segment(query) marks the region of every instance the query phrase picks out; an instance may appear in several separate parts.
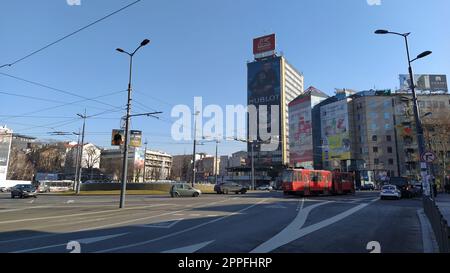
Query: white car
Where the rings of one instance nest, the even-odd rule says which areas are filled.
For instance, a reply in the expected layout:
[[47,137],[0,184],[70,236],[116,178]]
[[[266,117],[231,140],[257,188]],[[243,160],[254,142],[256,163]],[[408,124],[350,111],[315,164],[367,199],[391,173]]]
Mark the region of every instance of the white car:
[[386,199],[390,198],[399,199],[401,198],[401,191],[394,185],[384,185],[381,189],[380,195],[380,199]]
[[257,190],[265,190],[269,191],[273,190],[272,186],[268,185],[264,185],[257,187]]

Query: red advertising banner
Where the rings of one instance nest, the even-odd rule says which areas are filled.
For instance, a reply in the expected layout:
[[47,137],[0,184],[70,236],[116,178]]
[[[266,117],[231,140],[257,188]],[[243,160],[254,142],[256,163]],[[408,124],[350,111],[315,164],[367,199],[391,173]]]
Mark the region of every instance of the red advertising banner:
[[275,49],[275,34],[270,34],[272,35],[262,36],[264,37],[255,38],[253,41],[253,54],[258,54],[270,51],[274,51]]

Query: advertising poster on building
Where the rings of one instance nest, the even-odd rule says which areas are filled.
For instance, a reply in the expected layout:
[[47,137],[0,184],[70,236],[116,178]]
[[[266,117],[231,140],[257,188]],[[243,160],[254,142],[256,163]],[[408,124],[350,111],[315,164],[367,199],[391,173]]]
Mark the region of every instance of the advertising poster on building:
[[9,130],[3,129],[0,128],[0,181],[4,181],[6,180],[8,164],[9,157],[11,144],[12,136],[11,132]]
[[[261,140],[259,127],[261,126],[259,118],[260,107],[263,105],[267,105],[267,131],[276,137],[278,142],[281,138],[281,115],[277,118],[278,132],[272,132],[271,115],[271,107],[275,106],[281,109],[281,81],[280,77],[281,73],[281,57],[276,57],[261,61],[256,61],[248,64],[248,106],[254,105],[257,110],[257,119],[249,122],[257,122],[258,132],[253,132],[257,135],[249,135],[249,139],[256,139]],[[255,145],[255,154],[260,160],[262,164],[281,164],[282,160],[281,143],[276,150],[270,151],[260,151],[260,145]],[[247,151],[251,151],[250,143]]]
[[255,38],[253,41],[253,54],[257,57],[262,57],[266,55],[267,53],[272,54],[273,54],[275,50],[276,42],[275,34],[270,34],[272,35],[268,35],[261,37]]
[[130,133],[130,146],[133,147],[141,147],[142,143],[142,131],[135,130],[131,130]]
[[323,140],[323,160],[332,163],[328,166],[334,168],[340,166],[340,161],[350,159],[351,155],[350,145],[349,126],[348,113],[347,100],[343,100],[326,105],[321,108],[321,117],[322,121],[321,126],[321,132]]
[[[448,92],[447,78],[446,75],[441,75],[415,74],[414,79],[417,92],[418,91],[424,91],[437,92],[439,91],[444,92]],[[399,75],[400,81],[400,89],[407,92],[410,88],[410,76],[405,74]]]
[[125,137],[124,134],[124,130],[118,129],[113,129],[112,132],[111,145],[114,146],[119,146],[124,144]]
[[289,106],[289,141],[290,163],[292,167],[297,165],[309,169],[313,168],[313,149],[312,128],[311,105],[311,101],[309,96],[293,101]]

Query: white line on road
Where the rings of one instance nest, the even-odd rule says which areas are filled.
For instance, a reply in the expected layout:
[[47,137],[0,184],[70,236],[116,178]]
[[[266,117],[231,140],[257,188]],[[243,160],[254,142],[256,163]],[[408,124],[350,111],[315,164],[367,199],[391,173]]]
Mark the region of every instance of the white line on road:
[[201,243],[188,246],[170,250],[164,251],[161,253],[193,253],[203,248],[213,242],[215,241],[213,240],[211,241],[209,241]]
[[[97,237],[85,238],[73,240],[83,244],[89,244],[114,238],[128,234],[129,233],[120,233],[122,234],[117,234],[102,236]],[[59,244],[41,247],[28,249],[12,252],[10,253],[22,253],[29,252],[33,251],[46,249],[53,248],[66,245],[66,243],[62,244]]]
[[128,248],[144,245],[154,242],[173,237],[186,232],[194,230],[207,225],[210,224],[214,223],[232,216],[243,212],[266,201],[268,199],[265,199],[258,202],[233,213],[223,216],[201,224],[176,232],[157,238],[137,243],[122,246],[103,250],[95,252],[96,253],[102,253],[115,251]]
[[[83,229],[73,231],[61,234],[49,234],[33,236],[19,238],[17,239],[12,239],[8,240],[0,241],[0,244],[4,243],[8,243],[27,240],[37,239],[56,236],[65,235],[71,233],[82,232],[89,231],[102,228],[114,226],[127,223],[150,219],[158,217],[186,211],[193,208],[200,208],[205,206],[196,206],[194,205],[199,204],[201,205],[205,203],[197,203],[192,205],[188,205],[186,209],[161,214],[147,217],[141,218],[125,221],[99,226]],[[208,205],[212,205],[228,201],[231,199],[223,199],[223,200],[211,203],[208,203]],[[109,210],[112,211],[117,211],[115,210]],[[145,206],[148,207],[150,206]],[[62,216],[65,217],[67,216]]]
[[270,239],[251,251],[250,253],[267,253],[282,246],[307,235],[318,230],[337,222],[351,215],[364,208],[373,202],[379,200],[377,198],[368,203],[361,204],[332,217],[302,229],[302,227],[306,220],[310,211],[316,207],[332,202],[332,201],[325,202],[310,206],[299,212],[299,213],[295,220],[279,233]]
[[112,212],[118,212],[126,210],[131,210],[147,208],[155,207],[160,206],[166,206],[170,204],[155,204],[153,205],[144,206],[138,207],[131,207],[119,209],[108,210],[91,212],[73,214],[69,215],[61,215],[42,217],[34,218],[30,218],[14,220],[1,221],[0,224],[6,224],[23,222],[32,221],[45,220],[62,218],[67,217],[80,216],[98,214]]

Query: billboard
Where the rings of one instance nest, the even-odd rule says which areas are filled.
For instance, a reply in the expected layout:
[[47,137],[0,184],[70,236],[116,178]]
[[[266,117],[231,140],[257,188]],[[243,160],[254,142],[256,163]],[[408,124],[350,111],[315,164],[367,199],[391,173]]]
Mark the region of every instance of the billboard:
[[135,147],[141,147],[142,141],[142,131],[135,130],[131,130],[130,133],[130,146]]
[[124,130],[118,129],[113,129],[112,132],[111,145],[114,146],[119,146],[124,144],[125,137]]
[[275,50],[275,34],[265,36],[256,38],[253,41],[253,54],[256,55],[261,54],[266,52],[270,52]]
[[6,180],[10,151],[12,138],[12,134],[10,130],[2,128],[0,128],[0,181],[4,181]]
[[[437,92],[439,91],[444,92],[448,92],[448,88],[446,75],[437,75],[419,74],[415,74],[414,78],[416,89],[419,91],[424,91]],[[399,75],[400,83],[400,89],[407,92],[410,88],[410,76],[405,74]]]
[[323,162],[327,161],[331,163],[328,167],[336,168],[340,166],[340,161],[350,159],[351,155],[350,144],[348,108],[347,100],[345,99],[322,106],[320,110],[321,114],[321,128],[323,155]]
[[293,101],[289,106],[289,140],[290,166],[295,166],[298,162],[301,167],[309,169],[313,167],[313,142],[312,125],[311,106],[312,101],[310,96],[306,96]]
[[[267,106],[267,124],[263,124],[271,134],[278,138],[278,142],[281,138],[281,116],[279,113],[278,124],[278,132],[272,132],[271,122],[271,107],[278,107],[280,113],[281,111],[281,63],[281,56],[267,59],[250,63],[248,63],[248,87],[247,91],[248,105],[252,105],[256,107],[257,111],[257,120],[248,122],[257,122],[257,129],[256,136],[247,136],[251,139],[256,139],[261,140],[260,135],[260,127],[261,125],[259,117],[260,107],[264,105]],[[278,149],[271,151],[261,151],[259,146],[255,146],[256,160],[261,164],[282,164],[282,145],[278,145]],[[247,151],[251,151],[250,143]]]

